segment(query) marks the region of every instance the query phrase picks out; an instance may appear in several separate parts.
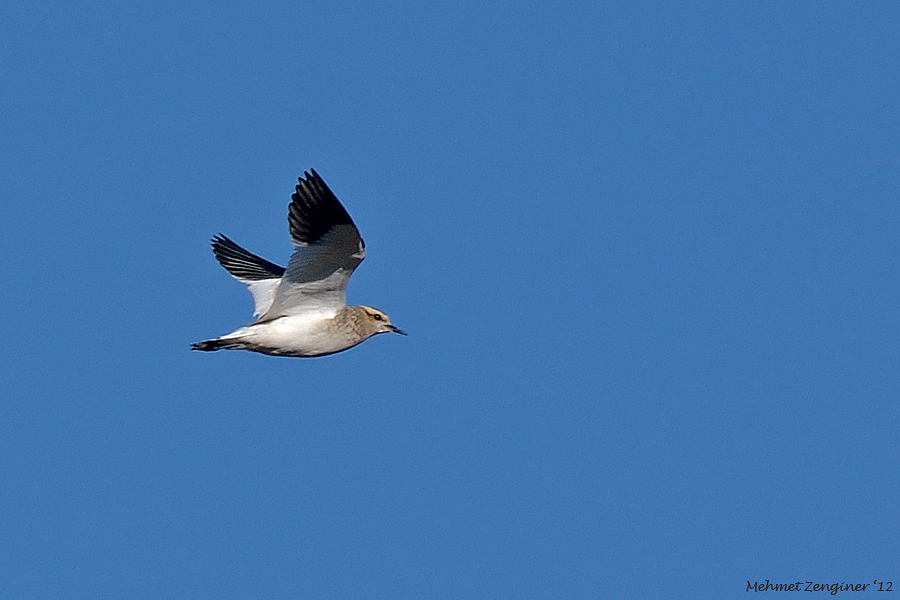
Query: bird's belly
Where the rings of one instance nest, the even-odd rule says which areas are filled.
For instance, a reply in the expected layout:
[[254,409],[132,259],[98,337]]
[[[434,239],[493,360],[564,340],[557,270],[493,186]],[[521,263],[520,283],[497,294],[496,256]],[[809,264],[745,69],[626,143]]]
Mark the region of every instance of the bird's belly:
[[335,353],[356,345],[357,341],[350,339],[333,328],[333,319],[308,319],[300,317],[283,317],[274,321],[247,326],[242,333],[241,339],[251,350],[267,354],[287,356],[318,356]]

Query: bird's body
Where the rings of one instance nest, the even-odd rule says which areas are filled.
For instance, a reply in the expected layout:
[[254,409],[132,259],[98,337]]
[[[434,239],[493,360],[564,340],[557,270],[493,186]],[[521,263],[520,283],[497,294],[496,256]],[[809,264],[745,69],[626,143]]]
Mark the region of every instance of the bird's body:
[[257,322],[215,339],[195,344],[194,350],[243,349],[277,356],[310,357],[332,354],[351,348],[381,331],[369,326],[366,311],[370,307],[354,306],[345,307],[332,316],[312,314],[280,317],[271,321]]
[[345,293],[347,283],[353,271],[365,257],[365,245],[347,212],[314,170],[299,180],[289,208],[290,233],[296,249],[285,269],[247,251],[225,236],[213,237],[212,246],[217,259],[232,276],[248,286],[255,302],[255,322],[223,336],[191,345],[196,350],[240,349],[281,356],[309,357],[328,355],[348,349],[375,335],[388,332],[406,333],[392,325],[386,313],[367,306],[346,306]]

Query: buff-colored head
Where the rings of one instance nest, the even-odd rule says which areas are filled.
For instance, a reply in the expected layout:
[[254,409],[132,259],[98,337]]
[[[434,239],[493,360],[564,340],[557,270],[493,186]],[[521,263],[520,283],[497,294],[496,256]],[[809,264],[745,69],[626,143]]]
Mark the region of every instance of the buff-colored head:
[[358,315],[361,320],[361,324],[369,336],[391,332],[403,335],[408,335],[405,331],[393,325],[390,320],[387,314],[377,309],[367,306],[354,307],[359,311]]

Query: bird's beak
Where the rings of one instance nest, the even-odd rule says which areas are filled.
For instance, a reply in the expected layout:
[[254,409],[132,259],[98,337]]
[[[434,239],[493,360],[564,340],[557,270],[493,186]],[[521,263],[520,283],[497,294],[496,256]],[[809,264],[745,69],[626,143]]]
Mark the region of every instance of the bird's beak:
[[390,330],[393,332],[406,336],[408,335],[407,332],[393,325],[389,325]]

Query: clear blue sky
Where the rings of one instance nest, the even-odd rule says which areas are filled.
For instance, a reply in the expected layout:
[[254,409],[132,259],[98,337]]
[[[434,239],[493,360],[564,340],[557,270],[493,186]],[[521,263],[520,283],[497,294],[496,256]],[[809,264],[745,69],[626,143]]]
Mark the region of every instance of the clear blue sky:
[[[6,0],[0,8],[0,233],[3,288],[0,345],[0,582],[3,597],[37,599],[744,598],[747,580],[859,582],[900,579],[900,408],[900,265],[900,10],[896,2],[489,2],[423,3],[47,2]],[[343,354],[310,360],[189,351],[190,343],[229,331],[251,320],[252,298],[213,260],[208,238],[219,232],[282,265],[291,251],[285,211],[297,176],[314,166],[346,205],[367,242],[369,256],[350,282],[349,301],[381,307],[410,336],[381,336]]]

